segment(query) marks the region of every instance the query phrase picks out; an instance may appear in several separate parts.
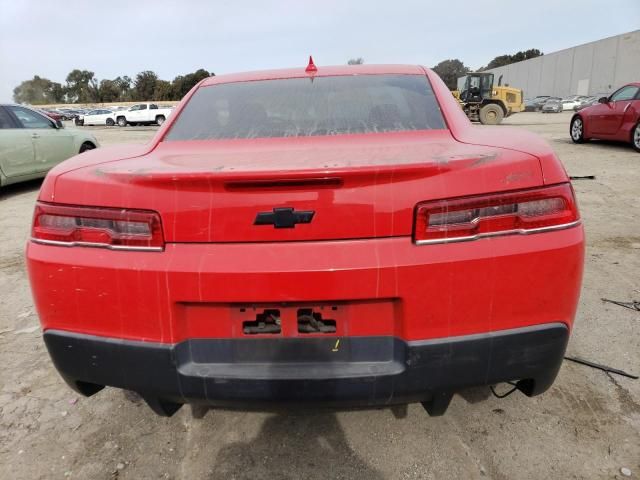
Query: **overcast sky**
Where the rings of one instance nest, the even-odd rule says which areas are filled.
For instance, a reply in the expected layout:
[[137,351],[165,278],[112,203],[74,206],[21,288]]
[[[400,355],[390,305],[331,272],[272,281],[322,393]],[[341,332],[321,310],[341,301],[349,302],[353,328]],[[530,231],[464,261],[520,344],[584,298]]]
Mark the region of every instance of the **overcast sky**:
[[75,68],[92,70],[98,79],[135,74],[143,70],[154,70],[162,79],[171,80],[177,75],[204,68],[217,74],[256,69],[303,66],[312,53],[317,65],[344,64],[351,57],[363,57],[367,63],[415,63],[431,66],[446,58],[458,58],[473,69],[482,66],[498,55],[536,47],[547,53],[640,28],[640,0],[541,0],[522,2],[498,0],[414,1],[341,0],[289,1],[120,0],[94,1],[0,0],[0,102],[12,101],[12,89],[22,81],[38,75],[63,83],[68,72]]

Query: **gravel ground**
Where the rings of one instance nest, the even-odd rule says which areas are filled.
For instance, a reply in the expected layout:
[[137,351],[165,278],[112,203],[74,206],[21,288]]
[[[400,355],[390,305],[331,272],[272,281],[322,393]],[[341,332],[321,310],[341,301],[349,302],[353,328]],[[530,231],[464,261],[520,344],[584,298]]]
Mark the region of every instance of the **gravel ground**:
[[[0,479],[73,478],[84,479],[211,478],[230,479],[425,478],[565,479],[626,478],[622,469],[630,469],[632,479],[640,477],[640,381],[612,375],[566,361],[553,387],[544,395],[530,399],[518,393],[501,400],[489,396],[488,389],[474,389],[455,397],[445,417],[429,418],[419,405],[409,405],[406,417],[397,419],[390,409],[338,412],[320,410],[306,413],[252,413],[210,410],[203,416],[185,407],[170,419],[157,417],[134,395],[108,388],[90,399],[80,398],[60,380],[44,348],[26,277],[23,255],[39,181],[2,189],[0,196],[0,423]],[[574,181],[588,237],[584,286],[576,325],[568,350],[570,354],[640,374],[640,313],[600,301],[602,297],[620,300],[640,299],[640,155],[629,146],[596,142],[573,146],[568,136],[569,113],[557,114],[522,113],[508,119],[505,124],[514,124],[541,134],[550,142],[572,175],[595,175],[597,179]],[[101,143],[143,142],[152,136],[155,128],[97,128],[92,128]]]

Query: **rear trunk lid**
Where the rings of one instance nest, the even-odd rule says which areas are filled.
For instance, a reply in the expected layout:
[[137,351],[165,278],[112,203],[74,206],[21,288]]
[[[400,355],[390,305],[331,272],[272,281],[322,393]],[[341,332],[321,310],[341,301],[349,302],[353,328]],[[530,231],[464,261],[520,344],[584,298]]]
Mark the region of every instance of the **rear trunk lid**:
[[424,132],[405,132],[317,137],[238,140],[161,142],[152,152],[140,157],[85,167],[62,175],[56,180],[55,201],[61,203],[155,210],[160,213],[166,242],[260,242],[357,239],[412,235],[414,206],[423,201],[532,187],[542,185],[542,173],[538,159],[532,155],[508,149],[458,143],[446,130]]

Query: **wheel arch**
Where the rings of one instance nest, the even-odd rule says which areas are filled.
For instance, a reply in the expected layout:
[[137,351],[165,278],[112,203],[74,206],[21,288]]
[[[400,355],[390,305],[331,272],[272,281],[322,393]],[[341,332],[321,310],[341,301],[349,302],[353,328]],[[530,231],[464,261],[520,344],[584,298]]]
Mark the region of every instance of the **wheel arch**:
[[84,138],[86,139],[82,139],[82,143],[81,141],[79,148],[79,153],[83,153],[83,148],[85,145],[90,147],[88,149],[94,149],[98,148],[97,142],[92,139],[88,139]]

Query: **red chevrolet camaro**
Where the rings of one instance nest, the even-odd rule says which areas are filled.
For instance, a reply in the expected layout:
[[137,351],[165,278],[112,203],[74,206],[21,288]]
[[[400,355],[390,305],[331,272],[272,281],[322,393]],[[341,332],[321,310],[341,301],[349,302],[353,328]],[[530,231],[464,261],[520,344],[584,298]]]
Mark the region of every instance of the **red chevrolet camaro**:
[[640,152],[640,82],[625,85],[608,97],[602,97],[596,104],[581,110],[573,116],[570,125],[570,136],[575,143],[582,143],[591,139],[597,139],[629,142],[636,150]]
[[539,394],[551,386],[561,364],[578,303],[583,266],[584,237],[577,205],[566,173],[552,149],[536,135],[515,129],[473,127],[437,74],[417,65],[315,67],[305,68],[222,75],[205,79],[192,89],[149,144],[96,149],[62,163],[48,174],[39,195],[26,255],[32,289],[48,349],[57,369],[72,388],[88,396],[108,385],[137,391],[158,414],[171,415],[185,402],[253,409],[285,404],[368,406],[421,402],[431,415],[442,414],[458,389],[510,381],[527,396]]

